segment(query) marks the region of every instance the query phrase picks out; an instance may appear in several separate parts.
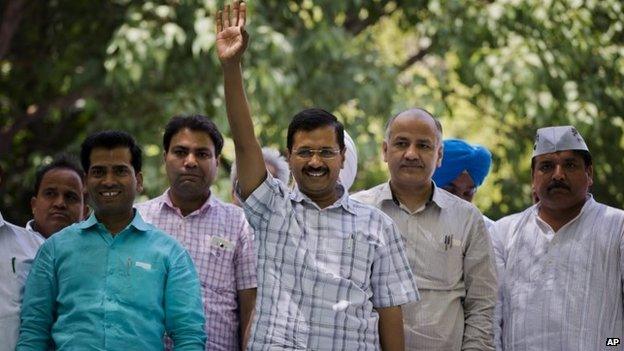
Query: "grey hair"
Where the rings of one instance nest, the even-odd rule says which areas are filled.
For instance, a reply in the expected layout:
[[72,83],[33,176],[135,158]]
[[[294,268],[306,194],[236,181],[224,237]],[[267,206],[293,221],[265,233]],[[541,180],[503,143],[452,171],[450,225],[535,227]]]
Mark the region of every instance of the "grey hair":
[[[278,150],[271,148],[267,147],[263,147],[262,152],[265,164],[271,165],[276,171],[276,178],[283,182],[284,184],[288,184],[290,176],[290,172],[288,163]],[[236,163],[234,162],[231,168],[230,179],[233,185],[237,178],[237,174]]]
[[432,118],[436,127],[437,131],[438,143],[442,143],[443,132],[441,123],[438,118],[437,118],[427,110],[423,108],[416,107],[400,112],[396,114],[387,121],[385,125],[385,129],[384,140],[387,141],[389,140],[390,128],[392,124],[396,118],[404,113],[424,114]]

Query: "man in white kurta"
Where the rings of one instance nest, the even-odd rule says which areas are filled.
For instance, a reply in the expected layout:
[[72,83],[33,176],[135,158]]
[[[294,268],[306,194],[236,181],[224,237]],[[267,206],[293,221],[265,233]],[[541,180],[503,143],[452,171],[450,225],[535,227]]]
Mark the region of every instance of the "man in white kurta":
[[572,126],[543,128],[538,131],[532,165],[533,187],[541,201],[526,210],[499,220],[493,227],[492,238],[501,282],[497,307],[496,342],[497,350],[620,350],[620,346],[607,348],[607,338],[623,338],[623,289],[624,211],[596,202],[588,192],[593,174],[590,154],[583,140]]
[[[20,323],[20,314],[25,282],[30,270],[31,265],[39,247],[43,243],[43,238],[22,228],[5,221],[0,212],[0,351],[13,351],[17,343]],[[0,179],[3,172],[0,167]]]

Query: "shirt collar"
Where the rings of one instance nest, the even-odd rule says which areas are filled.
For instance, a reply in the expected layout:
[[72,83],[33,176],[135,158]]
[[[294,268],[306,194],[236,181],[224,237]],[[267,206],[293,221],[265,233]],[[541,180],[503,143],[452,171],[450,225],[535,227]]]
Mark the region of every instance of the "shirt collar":
[[34,222],[35,224],[34,219],[32,219],[28,221],[25,227],[25,229],[37,235],[44,240],[46,240],[46,238],[39,232],[35,229]]
[[4,226],[6,223],[3,218],[2,214],[0,212],[0,227]]
[[[342,184],[336,182],[336,186],[342,191],[342,195],[331,205],[326,208],[328,209],[332,208],[343,207],[347,211],[355,215],[356,211],[354,205],[353,200],[351,200],[348,193]],[[296,183],[295,183],[294,187],[290,193],[290,200],[297,202],[302,202],[304,201],[314,205],[317,209],[319,206],[306,195],[300,191]]]
[[456,196],[444,191],[436,185],[432,179],[432,184],[433,190],[432,195],[430,199],[431,202],[435,203],[438,207],[442,208],[446,208],[452,206],[454,199],[449,196]]
[[[440,208],[444,208],[449,207],[452,203],[449,198],[449,194],[444,193],[441,189],[437,187],[434,181],[432,179],[432,192],[429,199],[424,206],[426,206],[432,203],[436,205]],[[392,201],[395,205],[400,206],[398,199],[394,195],[390,186],[390,181],[387,182],[383,183],[375,200],[376,204],[380,205],[379,204],[384,201]]]
[[[181,215],[180,210],[173,203],[171,199],[170,194],[171,189],[169,188],[158,198],[161,203],[161,208],[166,205],[166,206],[175,211]],[[200,208],[192,213],[204,213],[218,201],[211,191],[211,192],[208,198]]]
[[[139,231],[147,231],[151,229],[151,228],[142,218],[137,210],[133,209],[134,213],[134,217],[128,226],[132,226]],[[89,217],[84,221],[77,223],[78,228],[83,229],[87,229],[99,224],[101,224],[97,219],[95,215],[95,211],[93,211]]]
[[[563,226],[567,226],[570,222],[571,223],[575,221],[583,215],[585,211],[590,211],[590,208],[594,206],[596,202],[591,193],[588,193],[586,199],[586,200],[582,207],[577,216],[572,219],[567,223]],[[530,209],[533,215],[541,221],[543,221],[539,216],[539,210],[540,204],[539,202],[536,204],[532,205]]]
[[37,232],[34,228],[34,219],[30,219],[26,224],[25,229],[32,232]]

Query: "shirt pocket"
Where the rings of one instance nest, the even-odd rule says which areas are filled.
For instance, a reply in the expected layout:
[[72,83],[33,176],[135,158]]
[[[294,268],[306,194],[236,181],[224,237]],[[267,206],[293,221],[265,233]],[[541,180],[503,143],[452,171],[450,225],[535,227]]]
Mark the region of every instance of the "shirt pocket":
[[436,289],[451,289],[462,279],[463,273],[463,251],[461,246],[462,242],[454,238],[450,235],[424,235],[424,238],[417,243],[406,237],[404,241],[408,252],[408,259],[415,275],[421,280],[425,281],[418,287]]
[[26,280],[30,270],[33,260],[31,259],[26,259],[18,257],[8,257],[3,259],[3,261],[0,265],[1,270],[0,275],[0,280],[3,286],[0,290],[7,292],[9,297],[15,305],[19,305],[21,302],[21,298]]
[[320,238],[320,245],[317,259],[321,265],[329,272],[351,281],[359,287],[363,288],[369,286],[371,270],[369,262],[371,262],[371,255],[374,254],[371,244],[368,241],[361,239],[358,235],[354,234],[343,238]]
[[[125,285],[126,289],[118,299],[137,306],[142,306],[146,309],[151,310],[156,306],[162,306],[166,280],[168,273],[165,267],[158,262],[153,260],[142,258],[135,259],[129,257],[124,261],[121,273],[125,278],[126,283]],[[116,298],[116,294],[112,294],[111,298]]]
[[131,282],[134,287],[140,287],[144,289],[151,288],[157,288],[161,289],[164,288],[165,279],[165,273],[164,268],[147,260],[135,260],[129,259],[126,263],[128,270],[127,270]]
[[207,266],[200,273],[202,288],[211,290],[216,292],[235,291],[236,289],[234,260],[235,256],[235,243],[223,238],[216,236],[212,236],[210,240],[206,255],[207,255]]

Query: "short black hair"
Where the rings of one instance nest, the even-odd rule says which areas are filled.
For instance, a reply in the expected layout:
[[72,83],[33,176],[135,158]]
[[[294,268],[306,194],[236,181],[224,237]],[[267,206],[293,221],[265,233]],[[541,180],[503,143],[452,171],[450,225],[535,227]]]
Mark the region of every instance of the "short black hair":
[[131,135],[122,131],[108,130],[92,134],[85,139],[82,143],[80,157],[82,166],[85,171],[88,172],[91,162],[90,158],[92,150],[95,148],[104,148],[110,150],[119,147],[124,147],[128,148],[131,154],[131,163],[135,172],[140,172],[142,167],[142,150]]
[[52,161],[48,164],[43,165],[38,168],[35,174],[34,192],[35,196],[38,194],[43,177],[50,171],[57,169],[66,169],[75,172],[79,177],[84,184],[85,172],[76,159],[76,158],[68,154],[63,153],[55,156]]
[[294,134],[299,131],[311,131],[322,127],[329,126],[334,128],[338,144],[341,151],[345,149],[344,138],[344,127],[334,115],[325,110],[318,108],[309,108],[301,111],[294,116],[288,127],[287,136],[287,150],[292,151]]
[[189,129],[193,131],[199,131],[207,133],[213,142],[215,149],[215,156],[219,156],[222,150],[224,141],[221,133],[218,129],[215,123],[210,120],[207,116],[199,115],[194,115],[190,116],[175,116],[167,123],[163,137],[163,145],[165,153],[169,150],[171,140],[174,135],[183,129]]
[[[583,158],[584,164],[586,169],[593,164],[592,157],[589,151],[585,150],[570,150],[575,154],[580,156]],[[535,163],[535,158],[534,156],[531,160],[531,173],[535,172],[534,171]]]

